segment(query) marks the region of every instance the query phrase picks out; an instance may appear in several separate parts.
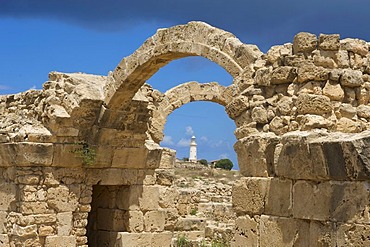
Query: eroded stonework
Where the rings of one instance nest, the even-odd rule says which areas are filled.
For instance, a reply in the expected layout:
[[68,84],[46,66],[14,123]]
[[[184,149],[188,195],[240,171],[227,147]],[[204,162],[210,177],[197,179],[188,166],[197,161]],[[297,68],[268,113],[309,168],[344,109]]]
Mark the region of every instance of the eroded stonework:
[[[265,55],[255,45],[243,44],[232,34],[201,22],[191,22],[187,24],[159,30],[131,55],[123,59],[114,71],[105,76],[51,72],[42,90],[31,90],[20,94],[0,96],[0,246],[87,246],[170,246],[175,243],[174,228],[182,219],[177,206],[177,191],[173,184],[174,151],[159,146],[167,116],[182,105],[194,101],[210,101],[223,105],[229,117],[235,121],[237,142],[234,146],[243,178],[233,185],[232,204],[237,217],[234,237],[229,243],[234,246],[285,246],[369,246],[370,210],[370,154],[368,142],[370,132],[370,44],[360,39],[340,39],[339,35],[298,33],[292,43],[272,47]],[[159,69],[173,60],[188,56],[203,56],[223,67],[235,79],[231,85],[224,87],[215,82],[203,84],[191,82],[180,85],[163,94],[144,83]]]

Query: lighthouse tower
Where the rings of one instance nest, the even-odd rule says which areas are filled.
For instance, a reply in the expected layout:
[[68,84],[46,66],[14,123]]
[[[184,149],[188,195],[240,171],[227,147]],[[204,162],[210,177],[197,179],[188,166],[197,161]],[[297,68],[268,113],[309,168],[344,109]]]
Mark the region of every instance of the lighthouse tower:
[[189,161],[191,162],[195,162],[193,163],[197,162],[197,145],[195,139],[196,139],[195,136],[192,136],[190,144],[190,150]]

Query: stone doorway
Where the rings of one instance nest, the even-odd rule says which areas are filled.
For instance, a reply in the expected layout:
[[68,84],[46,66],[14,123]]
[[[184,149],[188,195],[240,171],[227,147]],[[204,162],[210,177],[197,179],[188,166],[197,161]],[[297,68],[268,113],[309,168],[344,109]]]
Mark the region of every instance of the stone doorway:
[[129,186],[113,186],[95,185],[93,188],[91,208],[88,218],[87,230],[88,246],[93,247],[110,246],[114,246],[119,232],[127,232],[128,217],[127,194],[129,190]]

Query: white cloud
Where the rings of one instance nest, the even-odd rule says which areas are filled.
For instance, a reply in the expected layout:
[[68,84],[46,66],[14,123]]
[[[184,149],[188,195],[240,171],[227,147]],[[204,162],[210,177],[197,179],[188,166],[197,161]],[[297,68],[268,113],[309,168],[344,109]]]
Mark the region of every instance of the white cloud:
[[201,141],[206,142],[208,141],[208,138],[206,136],[202,136],[200,139]]
[[173,145],[174,143],[171,136],[164,136],[164,137],[161,143],[165,145]]
[[219,155],[219,159],[225,159],[229,158],[229,157],[228,153],[224,153]]
[[190,144],[190,139],[186,139],[182,138],[177,144],[178,147],[188,147]]
[[187,126],[186,129],[186,133],[185,131],[186,135],[192,136],[193,134],[194,136],[194,132],[191,126]]
[[36,85],[34,85],[28,90],[32,90],[36,89]]

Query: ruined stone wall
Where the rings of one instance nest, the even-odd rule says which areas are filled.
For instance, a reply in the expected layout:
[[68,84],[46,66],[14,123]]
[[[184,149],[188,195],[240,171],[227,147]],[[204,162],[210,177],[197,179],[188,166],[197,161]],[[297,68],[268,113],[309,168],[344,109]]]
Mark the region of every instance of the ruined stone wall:
[[370,63],[369,44],[362,40],[348,38],[340,40],[338,35],[326,35],[322,34],[317,38],[314,34],[304,33],[299,33],[294,38],[293,44],[289,43],[273,47],[258,59],[239,76],[235,78],[234,85],[236,85],[239,92],[234,100],[225,108],[229,115],[235,122],[238,128],[235,133],[238,139],[257,132],[272,132],[278,135],[297,130],[326,129],[334,131],[354,133],[369,129],[370,108],[368,104],[370,97]]

